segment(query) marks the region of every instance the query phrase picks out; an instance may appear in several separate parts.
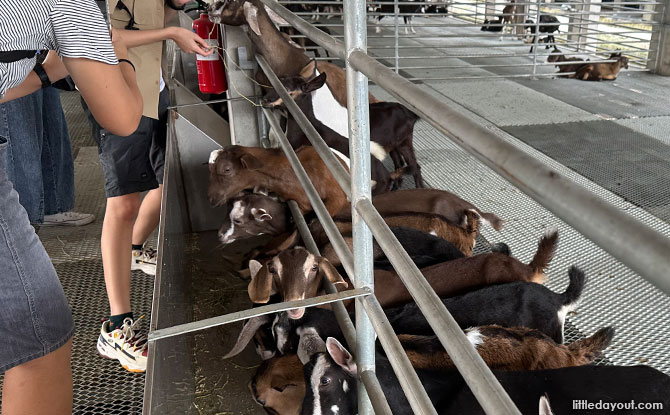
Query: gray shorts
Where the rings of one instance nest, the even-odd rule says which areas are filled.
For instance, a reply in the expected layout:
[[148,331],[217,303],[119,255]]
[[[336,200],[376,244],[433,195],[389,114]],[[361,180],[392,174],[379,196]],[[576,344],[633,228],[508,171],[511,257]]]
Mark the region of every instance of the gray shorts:
[[140,123],[136,131],[129,136],[123,137],[112,134],[101,127],[93,118],[82,100],[92,126],[93,136],[98,145],[99,156],[105,179],[105,191],[108,198],[147,191],[157,188],[163,181],[167,126],[167,108],[169,104],[169,95],[166,87],[160,94],[159,103],[159,120],[142,116]]
[[14,190],[6,175],[3,154],[6,149],[8,141],[0,136],[0,307],[0,374],[20,364],[43,356],[59,348],[73,336],[74,326],[72,315],[56,272],[43,246],[30,223],[25,209],[19,204],[18,195]]

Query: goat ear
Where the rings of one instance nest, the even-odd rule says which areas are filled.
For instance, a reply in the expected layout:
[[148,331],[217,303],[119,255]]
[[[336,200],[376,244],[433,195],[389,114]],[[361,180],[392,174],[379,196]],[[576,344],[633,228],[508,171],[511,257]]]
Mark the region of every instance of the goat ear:
[[326,341],[326,348],[329,354],[337,364],[341,367],[352,376],[357,376],[357,366],[352,356],[342,345],[338,340],[332,337],[328,337]]
[[249,269],[251,278],[252,280],[262,267],[262,264],[258,261],[253,259],[249,261]]
[[320,74],[311,80],[306,83],[302,85],[302,90],[304,93],[308,93],[317,90],[323,86],[325,84],[326,80],[326,74],[325,72]]
[[[252,302],[257,303],[266,303],[269,301],[270,297],[274,293],[272,289],[273,283],[273,279],[266,266],[263,266],[259,271],[254,274],[252,270],[252,280],[249,284],[248,291],[249,296]],[[250,270],[251,268],[251,262],[250,264]]]
[[325,274],[329,281],[333,283],[336,287],[339,285],[343,285],[344,289],[348,287],[348,284],[343,278],[337,271],[333,265],[324,257],[320,257],[319,261],[318,259],[320,271]]
[[280,25],[289,25],[289,23],[275,12],[267,6],[265,6],[265,9],[268,14],[270,18],[275,24]]
[[551,409],[547,395],[546,394],[540,397],[539,406],[539,415],[553,415],[553,411]]
[[316,70],[316,62],[315,60],[311,60],[307,65],[302,68],[299,75],[304,79],[308,79],[312,78],[315,74]]
[[262,165],[261,161],[257,159],[257,158],[250,154],[244,154],[240,157],[240,161],[243,167],[248,169],[251,170],[255,170],[259,169],[263,166]]
[[246,20],[249,26],[256,35],[260,37],[262,36],[258,23],[258,17],[257,19],[258,12],[258,8],[254,5],[248,2],[245,2],[243,7]]
[[262,208],[258,209],[256,208],[252,208],[251,211],[252,215],[253,215],[255,220],[261,222],[272,220],[272,215],[268,214],[266,210]]

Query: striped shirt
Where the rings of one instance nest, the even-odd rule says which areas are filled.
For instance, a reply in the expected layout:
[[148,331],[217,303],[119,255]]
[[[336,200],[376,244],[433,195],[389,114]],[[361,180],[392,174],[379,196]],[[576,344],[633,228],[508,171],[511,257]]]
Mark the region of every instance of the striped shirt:
[[[93,0],[0,0],[0,51],[29,50],[55,50],[60,57],[77,58],[86,58],[109,64],[118,64],[111,41],[107,25],[98,7]],[[10,89],[17,86],[23,82],[35,65],[35,57],[10,63],[0,63],[0,98]]]

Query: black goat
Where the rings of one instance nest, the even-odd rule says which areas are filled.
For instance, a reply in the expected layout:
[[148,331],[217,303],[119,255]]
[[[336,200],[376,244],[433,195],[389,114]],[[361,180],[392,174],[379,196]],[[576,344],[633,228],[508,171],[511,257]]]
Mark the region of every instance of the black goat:
[[[538,412],[538,402],[543,395],[548,397],[555,415],[573,414],[573,400],[616,402],[657,402],[663,405],[663,410],[656,412],[660,414],[670,406],[670,377],[652,368],[644,366],[625,367],[617,366],[580,366],[557,369],[517,372],[513,371],[493,371],[522,414],[533,414]],[[357,389],[355,385],[358,369],[350,353],[336,339],[327,339],[326,344],[327,352],[314,353],[304,368],[306,392],[301,414],[305,415],[344,414],[357,414]],[[420,370],[416,372],[439,414],[485,414],[458,371]],[[388,360],[378,352],[375,371],[394,415],[409,415],[413,413]],[[629,414],[652,414],[648,409],[638,411],[636,406]]]
[[[518,282],[496,285],[484,288],[459,296],[443,299],[443,302],[460,327],[464,328],[492,324],[496,324],[505,327],[525,327],[540,330],[558,343],[563,343],[563,330],[565,318],[568,312],[574,309],[584,289],[586,278],[582,271],[574,266],[569,269],[570,284],[563,293],[556,293],[540,284],[525,282]],[[392,326],[397,333],[421,335],[434,335],[433,331],[414,302],[405,306],[384,310]]]
[[[549,14],[540,14],[539,23],[539,33],[545,33],[550,34],[537,43],[545,43],[547,50],[551,45],[555,45],[555,39],[553,33],[560,32],[560,22],[557,17]],[[536,25],[533,19],[527,19],[524,23],[524,29],[533,36],[525,42],[533,44],[530,49],[529,53],[533,53],[536,33]]]

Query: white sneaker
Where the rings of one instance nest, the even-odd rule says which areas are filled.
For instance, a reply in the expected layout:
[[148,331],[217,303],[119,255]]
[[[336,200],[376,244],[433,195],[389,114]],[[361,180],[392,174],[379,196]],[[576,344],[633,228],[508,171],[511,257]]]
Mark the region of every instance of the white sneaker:
[[140,270],[149,275],[155,276],[156,272],[157,256],[157,251],[151,248],[144,248],[140,250],[132,250],[131,263],[131,270]]
[[88,224],[95,220],[95,216],[92,214],[81,213],[77,212],[69,211],[51,215],[45,215],[44,218],[43,223],[39,224],[39,226],[80,226]]
[[97,342],[97,349],[100,355],[107,358],[118,360],[125,369],[131,372],[143,372],[146,370],[148,349],[147,334],[141,334],[139,330],[139,324],[143,316],[133,322],[132,318],[126,318],[122,327],[109,332],[109,320],[104,320],[102,326],[100,335]]

